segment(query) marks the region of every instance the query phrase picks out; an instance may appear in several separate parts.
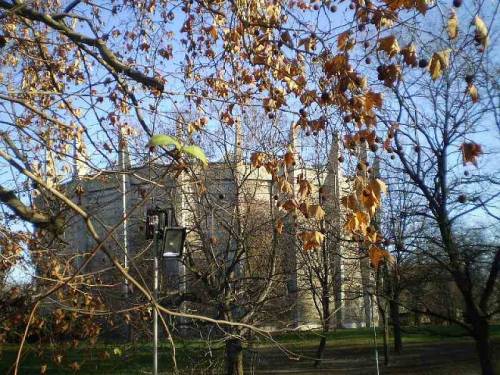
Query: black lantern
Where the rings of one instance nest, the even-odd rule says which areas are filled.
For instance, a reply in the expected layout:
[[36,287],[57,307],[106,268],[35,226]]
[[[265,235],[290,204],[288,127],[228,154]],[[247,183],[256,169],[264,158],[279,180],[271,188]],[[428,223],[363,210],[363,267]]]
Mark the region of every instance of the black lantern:
[[157,207],[153,209],[148,209],[146,215],[146,239],[154,239],[156,232],[160,237],[163,233],[165,227],[167,223],[167,211]]
[[163,237],[162,246],[161,250],[162,250],[163,257],[173,258],[174,257],[181,257],[183,252],[184,244],[186,237],[186,228],[180,227],[171,227],[165,229]]

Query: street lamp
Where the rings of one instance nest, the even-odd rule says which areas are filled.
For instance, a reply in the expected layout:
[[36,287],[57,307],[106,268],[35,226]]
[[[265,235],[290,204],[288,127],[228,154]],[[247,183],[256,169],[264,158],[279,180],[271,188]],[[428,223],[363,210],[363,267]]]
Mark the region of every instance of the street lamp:
[[172,227],[170,228],[166,228],[164,232],[162,244],[162,251],[163,257],[174,258],[178,258],[182,257],[183,249],[186,236],[186,228],[180,227]]
[[[159,255],[170,259],[175,258],[179,259],[182,255],[186,234],[186,228],[178,227],[173,227],[174,217],[172,208],[168,210],[157,208],[147,210],[146,217],[146,239],[154,239],[154,277],[153,294],[155,302],[158,300]],[[154,307],[153,316],[154,355],[153,362],[153,374],[157,375],[158,371],[158,311]]]

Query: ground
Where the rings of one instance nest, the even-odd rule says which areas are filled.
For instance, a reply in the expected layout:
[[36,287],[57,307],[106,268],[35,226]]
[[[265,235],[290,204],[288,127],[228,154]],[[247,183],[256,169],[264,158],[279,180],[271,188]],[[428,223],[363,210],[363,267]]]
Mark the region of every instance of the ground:
[[[245,360],[248,374],[376,374],[375,346],[373,338],[373,331],[368,329],[337,330],[328,336],[326,358],[318,369],[314,368],[312,358],[319,340],[317,333],[279,335],[274,343],[260,340],[246,349]],[[381,337],[377,336],[377,344],[380,374],[447,374],[460,375],[480,373],[473,342],[462,330],[456,327],[440,327],[426,326],[405,328],[403,354],[398,356],[391,352],[389,366],[384,366]],[[76,372],[69,367],[75,360],[80,367],[79,374],[151,374],[151,346],[147,344],[124,345],[110,344],[99,344],[93,347],[82,345],[76,348],[53,346],[50,355],[46,354],[37,359],[35,346],[27,345],[19,374],[40,374],[40,364],[48,363],[47,374],[71,374]],[[183,374],[220,374],[222,367],[222,344],[214,341],[209,351],[203,341],[178,341],[177,358]],[[0,374],[8,374],[15,359],[17,348],[13,345],[5,345],[1,347],[0,360]],[[160,367],[162,375],[171,373],[172,364],[170,356],[170,348],[165,344],[161,346]],[[500,352],[500,326],[495,326],[492,333],[496,353]],[[60,365],[55,365],[52,359],[57,353],[63,356]],[[498,370],[500,374],[500,363],[497,363]]]

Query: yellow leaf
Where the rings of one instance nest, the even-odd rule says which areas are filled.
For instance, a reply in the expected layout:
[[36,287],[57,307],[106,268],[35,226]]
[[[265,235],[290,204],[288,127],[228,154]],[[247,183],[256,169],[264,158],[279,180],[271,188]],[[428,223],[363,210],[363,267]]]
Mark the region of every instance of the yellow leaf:
[[432,79],[435,80],[439,78],[442,74],[444,70],[448,68],[449,64],[449,57],[451,50],[447,49],[439,52],[434,53],[430,61],[429,70],[431,74]]
[[293,194],[293,189],[291,184],[286,179],[282,177],[278,182],[278,187],[280,190],[282,192],[286,194]]
[[386,193],[387,191],[387,187],[385,183],[381,180],[379,179],[375,179],[371,181],[369,185],[370,188],[379,199],[381,194],[382,193]]
[[482,19],[478,16],[476,16],[474,20],[474,23],[476,27],[475,38],[476,42],[482,45],[483,48],[486,48],[488,44],[488,30],[486,25]]
[[479,94],[477,88],[474,84],[469,84],[467,88],[467,91],[471,98],[473,103],[477,103],[479,100]]
[[311,250],[315,249],[320,248],[324,240],[324,236],[321,232],[315,231],[305,231],[307,232],[303,232],[298,235],[299,238],[303,243],[304,250]]
[[308,213],[309,217],[313,218],[319,221],[324,219],[325,216],[325,212],[320,205],[315,205],[310,205],[308,208]]
[[377,50],[386,52],[389,57],[392,57],[396,55],[400,50],[398,42],[395,36],[389,36],[379,40],[379,45]]
[[448,35],[450,39],[454,39],[457,38],[458,34],[458,18],[457,18],[455,10],[452,9],[448,22],[447,31],[448,31]]

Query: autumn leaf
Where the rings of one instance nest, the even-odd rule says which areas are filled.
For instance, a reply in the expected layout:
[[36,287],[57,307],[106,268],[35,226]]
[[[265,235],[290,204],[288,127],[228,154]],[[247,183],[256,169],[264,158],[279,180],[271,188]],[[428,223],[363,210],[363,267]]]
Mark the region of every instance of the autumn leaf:
[[311,194],[312,190],[312,186],[311,185],[307,180],[303,179],[304,180],[300,180],[299,185],[298,194],[301,200],[302,199],[303,199]]
[[389,258],[389,253],[385,250],[378,247],[374,245],[373,245],[369,247],[368,254],[373,268],[378,269],[379,266],[381,262],[388,258]]
[[319,221],[323,220],[325,216],[325,212],[320,205],[314,204],[315,205],[310,205],[308,208],[308,216],[311,218],[313,218]]
[[371,181],[369,185],[370,189],[374,192],[377,197],[380,197],[381,193],[386,193],[387,191],[387,187],[385,183],[381,180],[379,179],[375,179]]
[[477,43],[482,45],[483,48],[486,48],[488,44],[489,40],[488,35],[488,30],[486,25],[482,19],[478,16],[476,16],[474,20],[474,23],[476,28],[475,35],[475,39]]
[[291,167],[291,166],[295,165],[295,160],[293,150],[290,148],[284,156],[284,162],[287,167]]
[[263,166],[265,159],[265,154],[258,152],[256,152],[252,154],[250,158],[252,166],[256,168],[261,168],[259,167]]
[[43,364],[40,368],[40,374],[43,375],[47,373],[47,368],[48,368],[47,364]]
[[382,93],[376,93],[372,91],[368,91],[365,95],[365,110],[368,112],[372,110],[374,108],[381,108],[383,103]]
[[479,100],[479,94],[477,88],[474,84],[470,83],[472,84],[468,84],[467,88],[467,92],[471,98],[473,103],[477,103]]
[[80,366],[78,362],[74,361],[75,362],[72,362],[69,366],[72,370],[76,372],[80,370]]
[[299,205],[295,202],[296,201],[291,199],[286,201],[285,201],[282,206],[282,207],[284,210],[289,212],[295,210],[298,206]]
[[293,193],[293,188],[290,182],[289,182],[283,177],[281,177],[278,182],[278,186],[279,190],[283,193],[292,195]]
[[477,158],[483,153],[481,145],[471,142],[466,142],[461,145],[462,154],[463,158],[463,164],[465,165],[469,163],[471,163],[477,167]]
[[284,224],[282,220],[280,219],[276,222],[275,229],[278,234],[282,234],[284,228]]
[[305,231],[307,232],[303,232],[298,235],[299,239],[303,242],[303,246],[304,250],[313,250],[321,247],[322,244],[324,240],[324,236],[321,232],[315,231]]
[[389,65],[380,65],[377,69],[378,75],[378,79],[382,81],[384,81],[384,85],[388,87],[393,87],[395,82],[400,78],[401,74],[401,67],[397,64],[391,64]]
[[379,41],[379,45],[377,50],[386,52],[389,57],[393,57],[397,54],[398,54],[400,50],[398,42],[395,36],[387,36],[389,37],[381,38]]
[[342,197],[341,200],[342,205],[347,208],[353,210],[357,209],[358,201],[355,195],[354,194],[350,194],[352,195]]
[[434,53],[431,59],[429,66],[429,70],[431,74],[431,78],[434,80],[438,79],[443,73],[443,71],[447,69],[449,65],[449,58],[451,50],[447,49],[439,52]]
[[346,52],[354,47],[355,43],[356,42],[351,39],[351,35],[350,31],[347,31],[342,33],[338,36],[337,43],[338,49]]
[[452,9],[448,22],[447,29],[449,38],[452,40],[457,38],[458,34],[458,19],[455,10]]

